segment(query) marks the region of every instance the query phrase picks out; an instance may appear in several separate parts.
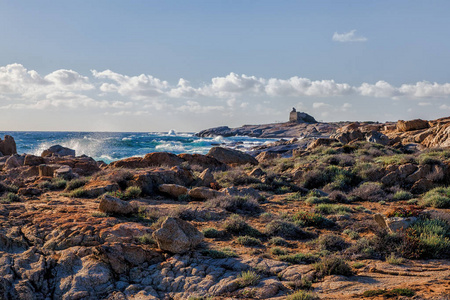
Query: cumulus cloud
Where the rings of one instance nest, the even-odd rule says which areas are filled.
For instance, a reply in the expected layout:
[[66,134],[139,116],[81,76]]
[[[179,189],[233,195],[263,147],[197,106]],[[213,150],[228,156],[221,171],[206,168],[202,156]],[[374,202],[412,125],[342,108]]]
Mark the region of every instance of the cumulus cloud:
[[[306,103],[314,109],[321,109],[322,111],[343,112],[347,111],[353,106],[348,102],[332,106],[331,98],[352,96],[360,99],[364,97],[377,98],[422,100],[416,105],[423,106],[429,105],[433,99],[450,99],[450,83],[440,83],[423,81],[415,83],[406,83],[399,86],[395,86],[383,80],[373,83],[363,83],[359,85],[337,82],[331,79],[317,80],[296,76],[288,78],[264,78],[231,72],[227,75],[215,77],[203,84],[195,86],[182,77],[174,84],[154,76],[146,74],[131,76],[107,70],[102,71],[92,70],[90,75],[86,76],[71,70],[61,69],[42,76],[36,71],[26,69],[22,64],[11,64],[0,67],[0,109],[34,109],[38,110],[51,109],[96,109],[111,115],[115,113],[137,115],[155,111],[171,114],[187,112],[195,114],[206,114],[213,111],[218,111],[227,114],[250,109],[260,115],[275,115],[279,113],[278,101],[282,100],[294,103]],[[308,98],[316,101],[305,102]],[[446,110],[446,105],[440,107]]]
[[332,37],[332,40],[338,42],[364,42],[368,40],[366,37],[362,36],[357,36],[356,34],[356,30],[351,30],[351,31],[343,33],[339,33],[335,32]]

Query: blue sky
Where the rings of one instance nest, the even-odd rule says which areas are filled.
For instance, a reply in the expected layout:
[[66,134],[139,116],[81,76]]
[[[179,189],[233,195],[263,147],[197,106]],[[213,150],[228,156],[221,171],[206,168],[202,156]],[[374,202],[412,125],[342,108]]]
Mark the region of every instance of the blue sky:
[[450,115],[450,81],[448,69],[450,61],[450,34],[450,1],[334,1],[0,1],[0,126],[4,130],[106,130],[121,131],[198,130],[211,126],[265,123],[285,120],[292,105],[325,121],[354,120],[393,120],[419,117],[429,119]]

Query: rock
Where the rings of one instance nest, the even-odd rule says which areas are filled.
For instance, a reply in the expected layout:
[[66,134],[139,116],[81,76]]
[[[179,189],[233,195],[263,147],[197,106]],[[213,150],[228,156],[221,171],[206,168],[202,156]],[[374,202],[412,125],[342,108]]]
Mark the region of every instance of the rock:
[[244,197],[249,196],[257,200],[262,200],[265,198],[261,196],[259,192],[252,188],[240,187],[236,187],[232,186],[234,187],[220,189],[220,193],[221,193],[225,195],[234,196]]
[[29,187],[19,188],[18,193],[19,195],[30,196],[38,196],[42,194],[42,190],[41,190],[37,188]]
[[214,198],[222,194],[222,193],[219,192],[213,189],[205,187],[195,187],[188,192],[188,195],[193,198],[198,199],[205,200]]
[[163,185],[159,185],[158,188],[160,192],[165,193],[171,196],[172,197],[176,198],[182,195],[186,195],[188,193],[188,189],[185,187],[180,185],[172,184],[161,184]]
[[62,166],[60,165],[48,165],[44,164],[38,166],[39,170],[39,176],[42,177],[53,177],[54,171],[60,168]]
[[25,157],[24,161],[24,165],[31,166],[37,166],[43,164],[45,164],[45,161],[43,157],[27,154]]
[[405,178],[414,173],[418,168],[416,165],[409,163],[399,166],[398,171],[401,178]]
[[8,155],[12,155],[17,154],[16,145],[15,141],[13,137],[8,135],[5,135],[3,141],[0,137],[0,153],[1,153],[6,156]]
[[282,283],[278,280],[274,278],[269,278],[261,280],[256,289],[256,295],[257,299],[267,299],[276,296],[279,291],[284,289],[284,287]]
[[432,171],[432,167],[429,165],[422,165],[418,167],[417,171],[408,176],[407,176],[406,180],[411,183],[415,182],[423,178],[427,178],[425,177]]
[[204,169],[208,168],[212,170],[225,170],[227,167],[227,165],[221,162],[215,158],[210,156],[199,154],[190,154],[182,153],[184,154],[179,154],[178,157],[179,157],[186,162],[191,166],[195,166],[195,165],[199,166]]
[[450,147],[450,123],[446,123],[441,125],[440,124],[436,126],[434,131],[433,134],[429,134],[423,141],[422,144],[428,148],[446,147]]
[[48,149],[43,151],[41,155],[41,157],[46,157],[54,155],[55,156],[75,156],[75,150],[59,145],[56,145],[52,146]]
[[340,142],[344,144],[346,144],[356,140],[364,140],[364,136],[362,132],[358,130],[353,130],[355,131],[342,132],[331,135],[330,138],[334,138],[338,140]]
[[370,142],[384,145],[388,145],[390,141],[388,137],[385,135],[377,131],[372,131],[371,133],[366,136],[366,141]]
[[429,124],[428,121],[423,120],[419,119],[414,119],[416,120],[411,120],[407,121],[399,120],[397,123],[397,130],[400,132],[404,132],[422,129],[429,128]]
[[406,218],[400,217],[392,217],[390,218],[386,218],[386,224],[388,228],[389,228],[391,232],[395,232],[399,231],[404,230],[417,220],[417,218],[415,217],[410,217]]
[[19,161],[15,155],[11,155],[6,161],[4,167],[4,169],[9,170],[9,169],[13,169],[21,166],[20,162]]
[[210,169],[206,169],[199,175],[199,179],[203,182],[201,182],[201,185],[208,187],[212,186],[211,185],[211,184],[216,183],[215,179]]
[[110,163],[109,166],[115,168],[128,168],[133,169],[140,168],[144,168],[148,167],[148,162],[144,161],[143,158],[139,157],[132,157],[124,159],[113,162]]
[[70,180],[74,178],[75,177],[72,171],[72,168],[68,166],[63,166],[53,171],[53,177],[58,178],[62,178],[66,180]]
[[258,168],[255,168],[248,174],[249,176],[260,177],[266,174],[262,169],[257,167]]
[[388,186],[392,186],[398,184],[400,179],[400,175],[395,171],[389,173],[388,174],[381,178],[381,182],[385,185]]
[[272,160],[279,157],[279,154],[267,151],[263,152],[262,152],[256,156],[256,158],[258,161],[259,162],[265,162],[271,160]]
[[415,217],[409,217],[405,218],[401,217],[397,217],[385,218],[383,215],[379,214],[374,214],[374,219],[380,227],[381,227],[392,232],[394,232],[406,229],[408,227],[418,219]]
[[136,207],[127,202],[109,195],[104,194],[102,197],[99,206],[99,210],[106,213],[115,214],[130,214],[136,211]]
[[419,194],[424,193],[433,188],[434,186],[433,182],[431,180],[424,178],[422,178],[415,182],[411,188],[411,192],[415,194]]
[[196,247],[203,239],[203,234],[199,231],[191,224],[178,218],[168,217],[162,224],[160,229],[157,230],[152,234],[161,250],[168,251],[174,253],[183,253],[188,251]]
[[144,156],[144,160],[148,165],[149,166],[177,166],[183,163],[183,159],[172,153],[162,152],[155,152],[153,153],[149,153]]
[[87,183],[83,188],[85,192],[87,197],[94,198],[99,196],[105,193],[119,190],[119,188],[118,184],[108,181],[104,180],[106,181],[92,181]]
[[243,165],[248,164],[257,165],[258,161],[252,156],[243,152],[237,150],[219,147],[214,147],[210,149],[207,155],[215,158],[225,164],[230,165]]
[[312,143],[308,145],[307,150],[312,150],[321,146],[329,146],[334,143],[337,143],[338,141],[337,139],[331,138],[319,138],[315,140]]

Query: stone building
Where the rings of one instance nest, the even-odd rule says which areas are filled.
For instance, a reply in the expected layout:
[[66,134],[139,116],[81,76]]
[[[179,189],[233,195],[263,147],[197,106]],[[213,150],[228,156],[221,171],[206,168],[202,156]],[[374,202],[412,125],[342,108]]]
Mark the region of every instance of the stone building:
[[317,123],[317,121],[310,115],[304,112],[297,112],[295,108],[293,108],[289,116],[289,122],[306,123]]

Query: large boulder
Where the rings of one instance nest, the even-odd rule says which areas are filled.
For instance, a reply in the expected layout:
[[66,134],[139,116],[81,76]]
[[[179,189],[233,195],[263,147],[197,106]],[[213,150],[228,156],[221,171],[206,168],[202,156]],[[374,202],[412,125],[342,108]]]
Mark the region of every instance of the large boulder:
[[1,153],[6,156],[6,155],[10,155],[17,154],[16,144],[14,139],[12,136],[6,135],[5,135],[3,141],[0,137],[0,153]]
[[410,120],[406,121],[400,120],[397,122],[397,130],[400,132],[404,132],[418,130],[422,129],[429,128],[429,124],[428,121],[423,120],[419,119],[414,119],[416,120]]
[[106,213],[113,214],[130,214],[134,212],[135,212],[136,208],[131,204],[127,202],[112,196],[106,194],[102,196],[99,206],[99,210]]
[[148,164],[143,158],[139,157],[132,157],[124,159],[113,162],[111,162],[109,166],[113,167],[114,168],[126,168],[133,169],[140,168],[144,168],[148,167]]
[[370,142],[384,145],[388,145],[390,141],[388,137],[385,135],[377,131],[372,131],[367,135],[366,136],[366,141]]
[[319,138],[315,140],[312,143],[308,145],[307,150],[312,150],[321,146],[329,146],[334,143],[337,143],[338,141],[337,139],[331,138]]
[[59,145],[56,145],[52,146],[48,149],[43,151],[41,155],[41,157],[56,156],[75,156],[75,150]]
[[191,198],[203,200],[206,200],[214,198],[223,194],[213,189],[206,187],[196,187],[192,189],[191,189],[188,194]]
[[430,134],[423,140],[422,144],[427,147],[429,148],[444,147],[450,147],[450,123],[440,125],[436,127],[434,134]]
[[178,218],[168,217],[162,224],[160,229],[156,230],[153,234],[153,236],[161,250],[168,251],[172,253],[183,253],[188,251],[196,247],[203,239],[203,234],[199,231],[191,224]]
[[45,161],[43,157],[27,154],[25,157],[24,161],[24,165],[29,166],[37,166],[43,164],[45,164]]
[[208,168],[212,170],[224,170],[228,167],[226,165],[215,158],[210,156],[199,154],[191,154],[183,153],[178,155],[180,158],[187,162],[192,166],[193,165],[197,165],[205,169]]
[[210,149],[207,155],[213,157],[219,161],[225,164],[230,165],[241,165],[248,164],[257,165],[258,161],[252,156],[243,152],[236,150],[227,148],[219,147],[214,147]]
[[188,193],[188,189],[185,187],[180,185],[172,184],[161,184],[163,185],[159,185],[158,190],[163,193],[167,194],[172,197],[174,197],[176,198],[180,196],[185,195]]
[[183,159],[172,153],[162,152],[152,152],[154,153],[149,153],[144,156],[144,161],[147,162],[148,166],[169,166],[171,167],[180,165],[183,161]]

